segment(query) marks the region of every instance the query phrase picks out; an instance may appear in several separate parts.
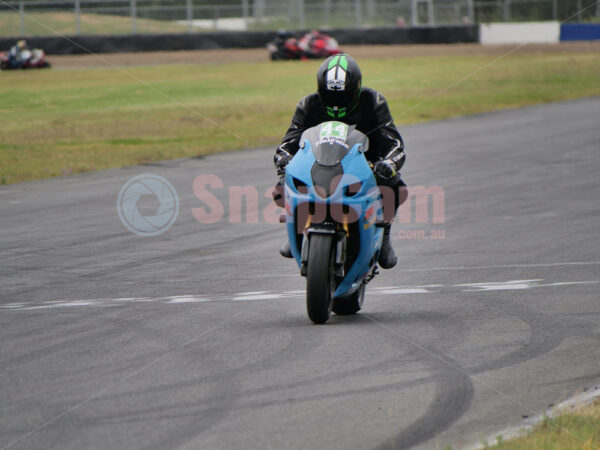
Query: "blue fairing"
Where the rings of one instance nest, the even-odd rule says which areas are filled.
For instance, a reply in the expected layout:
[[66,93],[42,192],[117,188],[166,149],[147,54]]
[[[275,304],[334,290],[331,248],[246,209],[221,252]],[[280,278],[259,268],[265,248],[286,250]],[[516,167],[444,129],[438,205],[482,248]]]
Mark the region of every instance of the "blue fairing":
[[[375,226],[376,222],[381,221],[382,215],[380,196],[373,173],[363,153],[368,145],[367,137],[351,127],[346,145],[342,148],[329,142],[323,143],[323,139],[317,140],[320,125],[306,131],[302,136],[300,149],[286,168],[285,183],[286,215],[288,236],[290,241],[292,254],[300,267],[301,263],[301,251],[296,233],[297,225],[294,221],[293,212],[302,204],[310,202],[341,209],[341,205],[345,205],[353,210],[358,218],[358,227],[360,247],[356,259],[335,291],[335,297],[344,297],[351,294],[359,287],[375,262],[375,256],[380,250],[383,234],[382,228]],[[316,154],[321,155],[319,162],[328,167],[341,165],[343,172],[341,180],[326,199],[317,194],[312,178],[311,171],[317,160]],[[352,195],[348,193],[348,186],[361,182],[360,190]],[[296,187],[303,184],[304,194]],[[337,154],[341,157],[338,163],[335,159]],[[327,151],[333,152],[326,155]]]

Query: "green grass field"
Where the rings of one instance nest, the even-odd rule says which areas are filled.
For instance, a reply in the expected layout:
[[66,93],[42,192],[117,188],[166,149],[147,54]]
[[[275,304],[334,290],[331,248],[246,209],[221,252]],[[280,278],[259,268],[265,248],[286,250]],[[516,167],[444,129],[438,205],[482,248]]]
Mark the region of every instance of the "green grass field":
[[593,404],[551,420],[546,419],[531,433],[526,436],[510,441],[500,441],[499,445],[493,448],[500,450],[592,450],[600,448],[600,400],[596,400]]
[[[48,36],[56,34],[62,34],[72,36],[77,32],[75,13],[67,12],[26,12],[24,25],[27,36]],[[128,34],[132,32],[132,22],[129,17],[104,14],[87,13],[83,12],[80,17],[81,34]],[[136,32],[141,33],[181,33],[187,31],[187,26],[171,21],[164,21],[141,18],[136,18]],[[18,12],[2,12],[0,16],[0,36],[19,36],[21,31],[20,18]]]
[[[286,130],[298,98],[316,89],[315,75],[319,62],[245,63],[127,67],[125,72],[112,68],[92,68],[6,72],[0,73],[0,183],[4,184],[172,158],[201,155],[227,150],[275,145]],[[596,53],[512,55],[484,68],[495,57],[482,55],[367,59],[361,61],[365,84],[382,92],[387,98],[399,129],[405,124],[546,102],[564,100],[600,94],[600,55]],[[452,85],[474,72],[472,76]]]

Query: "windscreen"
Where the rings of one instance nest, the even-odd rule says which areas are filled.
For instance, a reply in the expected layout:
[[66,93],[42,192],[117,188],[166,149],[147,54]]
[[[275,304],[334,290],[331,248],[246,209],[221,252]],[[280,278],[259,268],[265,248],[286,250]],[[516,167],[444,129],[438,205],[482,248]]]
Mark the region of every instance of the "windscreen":
[[351,147],[357,143],[363,144],[365,151],[367,147],[367,137],[363,134],[355,130],[355,126],[350,126],[344,123],[332,121],[330,122],[325,122],[315,127],[309,129],[304,133],[303,138],[309,140],[311,144],[312,151],[318,163],[323,166],[334,166],[340,163],[343,158],[348,154]]

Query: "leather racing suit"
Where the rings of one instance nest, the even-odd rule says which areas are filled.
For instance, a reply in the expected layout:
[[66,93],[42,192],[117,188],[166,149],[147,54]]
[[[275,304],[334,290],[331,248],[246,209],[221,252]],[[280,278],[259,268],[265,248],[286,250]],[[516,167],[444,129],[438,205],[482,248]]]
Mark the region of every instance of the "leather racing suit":
[[[334,120],[343,122],[349,125],[356,125],[356,129],[369,137],[369,148],[365,154],[366,159],[373,164],[382,160],[390,161],[394,165],[395,175],[388,179],[377,178],[378,185],[392,188],[394,195],[394,211],[384,211],[386,220],[391,222],[399,205],[403,200],[403,195],[399,195],[398,189],[406,186],[398,172],[405,162],[404,142],[395,125],[385,98],[375,90],[363,86],[356,107],[345,116]],[[274,161],[276,167],[281,159],[289,160],[298,151],[301,135],[307,129],[333,119],[327,114],[326,109],[317,93],[302,97],[297,106],[290,125],[281,143],[275,152]]]

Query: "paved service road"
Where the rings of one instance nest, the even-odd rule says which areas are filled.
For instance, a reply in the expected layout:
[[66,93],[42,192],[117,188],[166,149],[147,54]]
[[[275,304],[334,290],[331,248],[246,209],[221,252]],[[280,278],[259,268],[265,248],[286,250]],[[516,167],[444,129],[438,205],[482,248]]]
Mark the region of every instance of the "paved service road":
[[[600,97],[404,127],[408,150],[405,180],[412,186],[439,186],[445,196],[444,223],[433,223],[433,210],[425,223],[396,224],[393,228],[400,266],[383,273],[369,285],[363,313],[353,317],[333,317],[326,326],[312,326],[305,315],[304,286],[294,262],[280,258],[277,250],[284,237],[283,225],[264,223],[270,201],[262,196],[273,180],[272,149],[251,150],[0,187],[0,448],[29,449],[265,449],[460,448],[599,383],[600,293],[600,183]],[[123,227],[115,207],[120,188],[132,177],[146,172],[167,178],[179,195],[179,215],[170,230],[156,237],[139,237]],[[231,223],[229,198],[241,186],[259,195],[259,223]],[[158,209],[158,199],[145,194],[138,205],[142,213]],[[211,214],[216,223],[199,223],[193,213]]]

